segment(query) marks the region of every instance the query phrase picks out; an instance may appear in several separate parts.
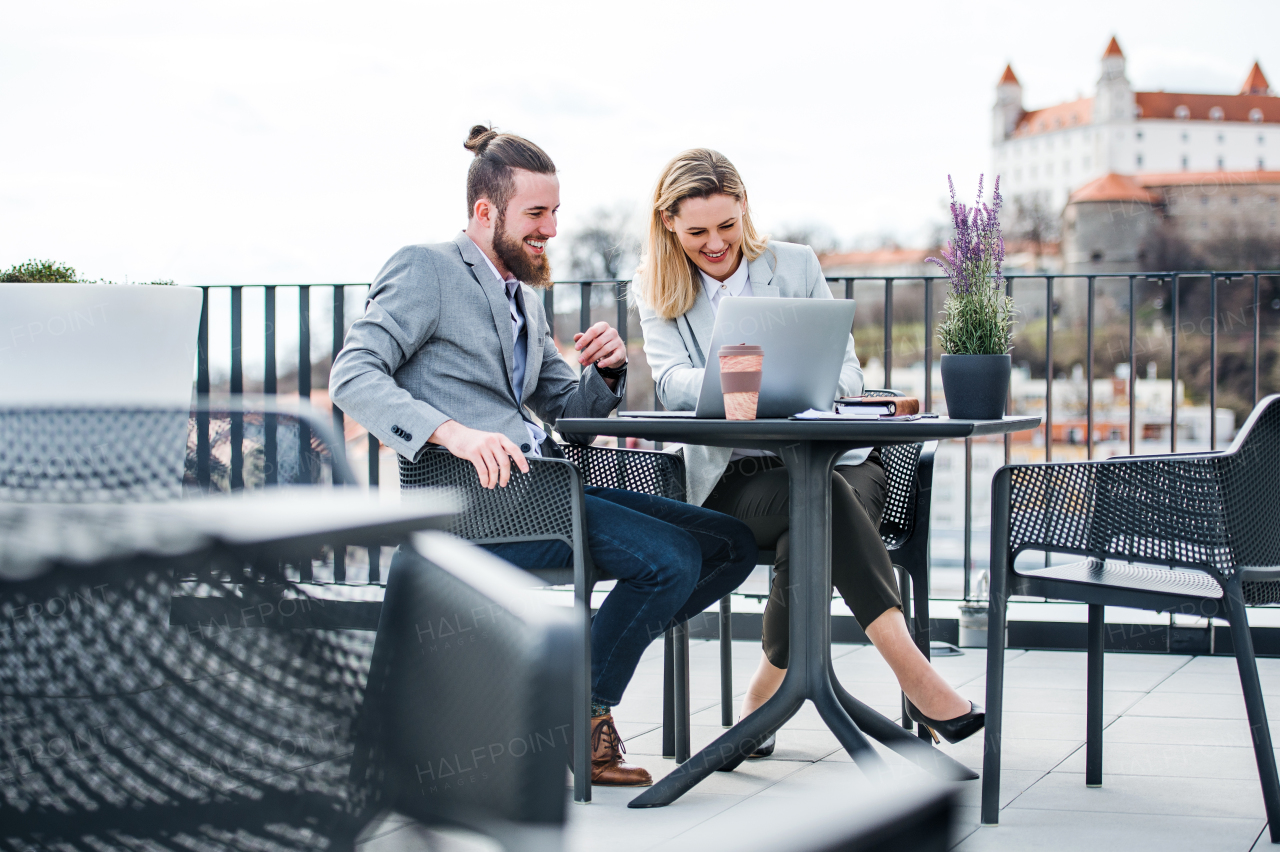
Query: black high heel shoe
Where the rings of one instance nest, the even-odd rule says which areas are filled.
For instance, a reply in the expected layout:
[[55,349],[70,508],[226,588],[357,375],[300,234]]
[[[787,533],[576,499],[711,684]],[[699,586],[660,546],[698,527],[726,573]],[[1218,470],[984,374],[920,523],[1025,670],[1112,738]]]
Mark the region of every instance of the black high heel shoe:
[[911,702],[907,702],[907,714],[913,721],[929,730],[935,743],[939,743],[939,734],[951,744],[960,742],[983,728],[985,723],[985,714],[980,706],[972,701],[970,711],[960,716],[945,720],[933,720],[923,714]]

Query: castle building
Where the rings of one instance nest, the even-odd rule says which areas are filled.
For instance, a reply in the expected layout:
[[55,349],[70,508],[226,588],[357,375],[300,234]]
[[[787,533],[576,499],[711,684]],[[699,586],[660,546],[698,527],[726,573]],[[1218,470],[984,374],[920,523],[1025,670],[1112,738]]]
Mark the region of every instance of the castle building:
[[1280,169],[1280,98],[1273,94],[1259,65],[1255,62],[1238,95],[1135,91],[1126,75],[1126,59],[1114,36],[1103,54],[1094,96],[1029,111],[1023,107],[1022,87],[1012,68],[1007,66],[997,85],[993,119],[993,165],[1011,209],[1036,204],[1054,216],[1064,209],[1073,191],[1109,174],[1133,176],[1161,174],[1163,182],[1176,173],[1247,172]]

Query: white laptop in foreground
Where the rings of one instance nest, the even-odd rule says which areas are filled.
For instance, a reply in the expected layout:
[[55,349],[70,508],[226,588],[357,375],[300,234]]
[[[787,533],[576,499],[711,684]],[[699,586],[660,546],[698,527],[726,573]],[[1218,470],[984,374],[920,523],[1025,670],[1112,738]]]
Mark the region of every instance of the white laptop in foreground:
[[757,408],[757,418],[785,418],[812,409],[831,412],[857,305],[853,300],[800,299],[749,297],[724,297],[720,304],[709,348],[698,402],[695,411],[622,411],[621,416],[721,419],[725,417],[717,354],[720,346],[746,343],[761,346],[764,352],[761,387]]
[[35,284],[0,284],[0,405],[129,405],[176,408],[186,411],[191,404],[202,298],[200,289],[171,286],[43,283]]

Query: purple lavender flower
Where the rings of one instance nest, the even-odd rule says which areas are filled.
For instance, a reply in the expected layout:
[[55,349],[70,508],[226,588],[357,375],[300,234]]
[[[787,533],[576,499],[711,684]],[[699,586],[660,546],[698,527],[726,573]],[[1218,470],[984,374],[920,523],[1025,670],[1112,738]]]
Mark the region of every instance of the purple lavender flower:
[[929,257],[926,262],[935,263],[948,277],[955,294],[969,294],[979,287],[998,287],[1003,284],[1002,267],[1004,256],[1003,240],[1000,233],[999,212],[1003,200],[999,191],[999,176],[995,181],[992,203],[988,205],[982,202],[984,175],[980,175],[975,205],[971,208],[957,201],[952,177],[948,175],[954,236],[940,252],[941,258]]

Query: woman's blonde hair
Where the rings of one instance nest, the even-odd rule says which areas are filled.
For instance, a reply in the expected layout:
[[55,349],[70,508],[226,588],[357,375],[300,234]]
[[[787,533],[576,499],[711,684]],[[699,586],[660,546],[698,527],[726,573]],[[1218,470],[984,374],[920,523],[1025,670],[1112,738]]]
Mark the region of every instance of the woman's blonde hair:
[[663,169],[654,192],[646,246],[642,262],[636,273],[637,295],[659,315],[666,319],[675,319],[693,308],[698,292],[698,269],[685,252],[676,234],[669,230],[663,222],[663,212],[674,219],[684,200],[722,194],[732,196],[742,204],[743,250],[744,263],[753,260],[764,251],[767,240],[758,234],[751,219],[746,190],[738,171],[728,159],[714,150],[701,148],[688,150],[676,156]]

